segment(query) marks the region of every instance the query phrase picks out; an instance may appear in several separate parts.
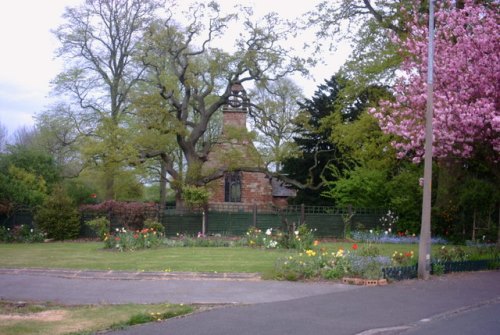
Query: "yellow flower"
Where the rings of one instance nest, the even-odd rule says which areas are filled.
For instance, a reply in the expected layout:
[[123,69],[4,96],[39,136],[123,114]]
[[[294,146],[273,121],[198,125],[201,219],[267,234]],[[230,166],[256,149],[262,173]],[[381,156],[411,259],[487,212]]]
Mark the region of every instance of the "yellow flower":
[[313,250],[306,250],[306,254],[310,257],[317,255],[315,254],[317,253]]

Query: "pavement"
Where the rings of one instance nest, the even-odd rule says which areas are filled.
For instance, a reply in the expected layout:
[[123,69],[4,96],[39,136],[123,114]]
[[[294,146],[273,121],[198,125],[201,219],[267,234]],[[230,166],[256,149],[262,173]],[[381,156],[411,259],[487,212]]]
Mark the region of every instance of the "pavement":
[[33,269],[0,269],[0,299],[9,300],[21,300],[52,301],[65,304],[113,304],[136,303],[145,304],[166,302],[192,304],[250,304],[292,300],[305,297],[356,289],[358,287],[329,282],[321,282],[311,283],[261,280],[259,275],[254,273],[201,273],[179,272],[136,272],[114,271],[85,271]]
[[213,335],[236,334],[240,335],[255,334],[292,335],[296,334],[383,335],[401,334],[412,335],[435,334],[500,334],[500,271],[461,273],[435,277],[427,281],[412,280],[392,283],[386,286],[364,287],[322,282],[283,282],[259,280],[257,276],[251,274],[246,278],[238,278],[239,274],[203,274],[198,277],[194,274],[109,272],[18,269],[0,269],[0,299],[53,301],[72,304],[83,303],[150,303],[157,302],[221,304],[221,308],[215,308],[160,322],[131,327],[120,331],[108,332],[113,335],[148,334],[164,334],[175,335],[194,334]]

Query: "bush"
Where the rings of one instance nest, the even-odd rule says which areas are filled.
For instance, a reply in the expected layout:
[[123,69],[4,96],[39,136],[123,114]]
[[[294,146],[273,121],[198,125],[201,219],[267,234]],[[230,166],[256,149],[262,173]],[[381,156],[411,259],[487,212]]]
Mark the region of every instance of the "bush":
[[164,234],[165,232],[165,228],[161,223],[156,220],[152,219],[146,219],[144,222],[144,228],[149,229],[151,229],[159,233]]
[[70,197],[65,192],[61,186],[56,186],[50,196],[46,198],[42,206],[38,208],[34,219],[36,226],[46,233],[48,238],[52,238],[57,240],[61,240],[77,238],[80,232],[80,218],[77,210]]
[[86,222],[86,223],[97,235],[101,240],[104,240],[107,234],[109,234],[110,230],[110,221],[105,217],[98,217],[96,218],[91,220]]
[[113,200],[109,200],[102,203],[91,205],[84,205],[80,206],[80,211],[97,215],[106,216],[110,215],[110,219],[113,223],[113,226],[122,226],[129,230],[134,231],[143,229],[145,220],[151,217],[157,217],[158,213],[158,208],[156,204],[152,203],[128,202],[122,202]]

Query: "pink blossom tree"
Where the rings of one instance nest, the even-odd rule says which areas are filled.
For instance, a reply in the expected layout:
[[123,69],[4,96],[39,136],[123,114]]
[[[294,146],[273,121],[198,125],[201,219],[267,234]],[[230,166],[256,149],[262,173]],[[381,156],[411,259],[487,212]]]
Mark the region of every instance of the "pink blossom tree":
[[[478,4],[471,0],[465,0],[463,8],[456,8],[451,1],[445,1],[436,11],[435,60],[434,84],[433,155],[437,158],[469,158],[480,148],[487,148],[493,162],[499,162],[500,144],[500,32],[498,23],[500,19],[498,3]],[[407,24],[409,34],[405,37],[395,36],[392,40],[400,46],[400,51],[406,56],[400,70],[400,76],[396,81],[394,88],[394,101],[380,101],[380,107],[370,111],[378,120],[383,131],[396,136],[393,144],[400,158],[408,157],[417,163],[422,159],[424,151],[424,130],[425,126],[428,32],[426,22],[416,14]]]

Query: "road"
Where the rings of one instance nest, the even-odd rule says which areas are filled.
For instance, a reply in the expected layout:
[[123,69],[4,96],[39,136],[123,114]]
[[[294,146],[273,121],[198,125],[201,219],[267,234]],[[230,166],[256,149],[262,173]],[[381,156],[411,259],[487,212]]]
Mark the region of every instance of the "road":
[[125,330],[108,333],[113,335],[144,334],[194,335],[259,334],[293,335],[297,334],[337,334],[341,335],[406,334],[411,335],[434,334],[500,334],[500,271],[453,274],[434,278],[428,281],[409,280],[378,287],[358,287],[332,283],[296,283],[252,280],[204,279],[174,279],[162,280],[155,277],[138,279],[135,275],[116,276],[111,279],[96,278],[83,273],[73,276],[66,276],[19,273],[0,271],[0,298],[12,300],[49,300],[68,303],[119,303],[132,302],[147,303],[164,301],[180,303],[209,303],[230,304],[167,321],[132,327]]

